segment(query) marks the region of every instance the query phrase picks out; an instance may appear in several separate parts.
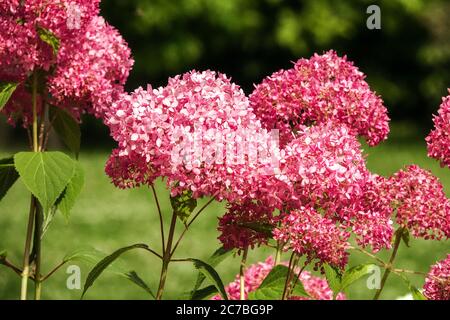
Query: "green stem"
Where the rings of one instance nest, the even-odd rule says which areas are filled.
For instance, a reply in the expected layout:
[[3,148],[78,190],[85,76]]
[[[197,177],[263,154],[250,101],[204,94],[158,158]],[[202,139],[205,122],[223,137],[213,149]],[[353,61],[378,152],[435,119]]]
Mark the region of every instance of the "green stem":
[[30,250],[33,231],[34,220],[35,216],[35,199],[32,195],[30,206],[28,223],[26,236],[24,253],[23,260],[23,266],[21,286],[21,297],[20,295],[21,300],[27,300],[27,293],[28,279],[30,275]]
[[282,296],[282,300],[286,300],[289,289],[290,283],[292,279],[292,275],[293,273],[292,271],[296,264],[294,262],[296,254],[293,252],[291,255],[289,262],[288,269],[288,274],[287,274],[284,288]]
[[[30,250],[32,238],[34,222],[36,211],[37,202],[36,198],[32,194],[31,199],[28,223],[25,243],[23,263],[22,279],[21,284],[21,300],[27,300],[27,295],[28,279],[30,275]],[[32,111],[33,115],[32,130],[33,152],[39,152],[38,133],[38,127],[37,104],[37,77],[36,73],[33,73],[32,78]]]
[[33,244],[35,251],[36,255],[35,266],[36,266],[35,271],[35,300],[40,300],[41,298],[42,285],[41,268],[41,243],[42,229],[43,213],[38,204],[35,211],[36,212],[35,223],[34,241]]
[[281,261],[282,246],[283,246],[280,240],[279,242],[278,240],[277,245],[275,259],[275,265],[279,265]]
[[240,300],[245,300],[245,273],[246,263],[248,251],[248,247],[244,249],[242,258],[240,266]]
[[401,242],[403,231],[404,233],[404,228],[400,227],[395,234],[396,234],[394,242],[394,246],[392,254],[387,265],[383,276],[380,284],[380,288],[377,291],[373,299],[374,300],[378,300],[384,287],[388,277],[390,276],[392,266],[398,251],[399,246]]
[[166,248],[166,249],[163,255],[163,259],[161,272],[159,286],[156,297],[156,300],[161,300],[164,290],[166,280],[167,276],[168,267],[171,259],[171,254],[172,246],[175,230],[177,215],[173,212],[169,232]]

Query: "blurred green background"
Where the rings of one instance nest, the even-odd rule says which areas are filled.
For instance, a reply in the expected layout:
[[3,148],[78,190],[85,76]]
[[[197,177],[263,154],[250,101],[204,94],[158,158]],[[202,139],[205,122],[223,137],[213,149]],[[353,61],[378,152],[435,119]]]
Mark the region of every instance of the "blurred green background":
[[[440,168],[437,162],[427,158],[424,139],[431,127],[432,114],[436,112],[442,96],[446,96],[450,81],[450,2],[443,0],[330,1],[248,0],[107,0],[102,2],[102,13],[110,23],[118,28],[131,47],[136,62],[127,85],[128,90],[150,83],[154,86],[165,85],[168,77],[193,69],[209,69],[225,72],[249,94],[254,84],[278,69],[290,67],[291,61],[330,49],[346,55],[367,75],[367,81],[384,99],[392,119],[390,139],[375,148],[366,148],[369,168],[378,173],[386,175],[393,173],[406,164],[415,163],[433,171],[441,180],[450,197],[450,174],[448,169]],[[44,269],[48,270],[70,251],[89,245],[107,253],[117,248],[139,242],[149,243],[157,249],[159,233],[155,204],[148,189],[118,190],[112,186],[102,169],[114,142],[109,139],[107,128],[91,117],[84,117],[81,162],[86,172],[86,185],[74,209],[69,223],[59,216],[44,239]],[[0,249],[6,248],[11,259],[18,263],[23,249],[28,201],[24,186],[18,182],[0,204]],[[179,257],[193,257],[204,259],[217,248],[217,216],[223,215],[223,204],[214,204],[194,225],[179,250]],[[411,248],[401,247],[398,262],[399,267],[427,272],[430,264],[445,257],[450,242],[414,241]],[[105,274],[86,296],[91,299],[147,299],[146,293],[126,280],[111,274]],[[196,273],[190,265],[174,264],[170,269],[166,298],[176,298],[192,287]],[[124,255],[124,262],[139,273],[154,289],[157,285],[159,262],[141,252]],[[4,118],[0,118],[0,156],[28,148],[23,130],[6,126]],[[44,287],[44,298],[79,298],[81,291],[67,289],[65,269],[61,269]],[[16,299],[19,294],[19,278],[0,265],[0,299]],[[374,2],[381,7],[381,30],[367,30],[366,25],[366,8]],[[408,293],[402,281],[391,276],[383,298],[393,298]],[[229,259],[218,268],[225,281],[230,282],[239,269],[239,259]],[[349,291],[350,298],[370,298],[374,293],[365,287],[363,280]],[[250,254],[251,261],[262,260],[273,251],[259,248]],[[169,214],[166,190],[161,185],[158,191],[165,202],[166,220]],[[414,276],[411,280],[420,288],[424,282],[422,278]],[[84,280],[90,266],[80,264]],[[363,260],[356,254],[352,259],[352,264]]]

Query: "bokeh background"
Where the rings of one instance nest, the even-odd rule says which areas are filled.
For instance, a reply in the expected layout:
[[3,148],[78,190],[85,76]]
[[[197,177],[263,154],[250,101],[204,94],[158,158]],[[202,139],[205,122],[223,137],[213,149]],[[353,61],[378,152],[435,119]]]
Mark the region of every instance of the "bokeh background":
[[[349,57],[366,75],[369,85],[383,97],[392,120],[390,138],[376,148],[365,148],[370,170],[387,176],[407,164],[416,163],[430,170],[440,178],[450,197],[450,171],[427,157],[424,138],[432,127],[432,115],[437,109],[450,84],[450,2],[443,0],[393,0],[379,1],[351,0],[340,1],[248,0],[103,0],[102,15],[120,31],[129,44],[136,62],[127,84],[128,91],[149,83],[154,87],[165,85],[168,77],[194,69],[209,69],[224,72],[243,88],[247,94],[251,93],[253,85],[280,68],[289,68],[292,61],[331,49]],[[86,185],[74,209],[69,223],[59,216],[44,240],[45,269],[50,269],[67,253],[80,247],[91,246],[108,253],[119,247],[139,242],[149,243],[157,249],[159,232],[155,204],[148,189],[118,191],[111,185],[103,171],[104,164],[114,144],[101,122],[87,115],[83,120],[81,162],[86,172]],[[18,182],[0,204],[0,249],[7,249],[11,259],[19,263],[25,234],[28,198],[24,186]],[[204,259],[219,246],[216,229],[217,219],[224,212],[222,204],[214,204],[198,221],[180,247],[179,256]],[[449,242],[414,241],[411,248],[401,247],[398,262],[399,267],[427,272],[430,264],[444,257],[449,250]],[[113,274],[105,274],[86,297],[92,299],[145,299],[148,295],[127,281]],[[193,287],[196,273],[190,265],[174,264],[170,270],[166,298],[176,298]],[[125,256],[122,262],[138,273],[155,289],[159,272],[158,261],[141,253],[132,253]],[[28,147],[23,129],[6,126],[4,117],[0,117],[0,157]],[[64,268],[44,286],[44,298],[79,298],[80,291],[67,289],[65,283],[67,276]],[[18,298],[20,281],[10,270],[0,267],[0,299]],[[367,6],[377,4],[381,9],[381,30],[370,30],[366,28]],[[407,289],[401,280],[391,276],[383,298],[394,298],[407,294]],[[217,269],[227,283],[238,273],[239,259],[231,257]],[[349,297],[357,299],[370,298],[374,293],[365,287],[363,280],[349,291]],[[250,261],[265,259],[272,251],[265,249],[258,249],[250,254]],[[170,208],[164,186],[160,183],[159,194],[166,201],[164,207],[168,218]],[[414,276],[411,281],[421,288],[424,279]],[[88,265],[81,264],[83,280],[89,269]],[[363,261],[357,254],[350,263]],[[54,147],[59,147],[58,141],[53,141]]]

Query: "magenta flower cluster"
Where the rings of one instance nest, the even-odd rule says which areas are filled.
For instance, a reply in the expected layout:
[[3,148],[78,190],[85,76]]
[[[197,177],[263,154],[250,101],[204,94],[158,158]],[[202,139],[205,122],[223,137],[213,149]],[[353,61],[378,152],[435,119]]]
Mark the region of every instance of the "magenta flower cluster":
[[435,127],[426,139],[427,144],[428,148],[428,156],[439,160],[443,166],[446,166],[450,168],[450,94],[442,99],[442,104],[441,104],[437,115],[435,115],[433,120]]
[[380,97],[370,90],[363,73],[344,57],[339,57],[333,50],[321,55],[316,54],[309,59],[301,59],[295,63],[292,69],[278,71],[265,79],[261,84],[257,85],[254,91],[250,96],[251,105],[266,128],[271,129],[276,128],[280,130],[281,141],[287,143],[303,125],[316,124],[331,121],[336,124],[343,124],[348,126],[354,134],[366,137],[368,143],[373,146],[386,138],[389,132],[387,111]]
[[[333,300],[333,293],[325,279],[313,275],[309,272],[296,270],[296,273],[303,285],[306,291],[310,297],[304,297],[292,296],[288,299],[295,300],[306,300],[310,299],[315,300]],[[270,256],[263,262],[259,262],[249,266],[245,271],[244,276],[244,283],[245,299],[247,299],[249,293],[255,291],[261,284],[267,275],[268,275],[275,265],[273,258]],[[235,280],[226,286],[225,289],[230,300],[240,300],[240,282],[239,275],[237,275]],[[338,300],[345,300],[346,298],[343,293],[339,293],[336,298]],[[218,294],[211,299],[216,300],[220,300],[221,298]]]
[[31,118],[30,94],[31,74],[38,74],[41,90],[38,100],[38,114],[42,112],[43,97],[45,102],[65,109],[77,118],[84,112],[89,112],[103,118],[113,101],[121,94],[133,62],[130,50],[118,31],[108,24],[99,15],[99,0],[64,0],[55,2],[40,0],[21,1],[17,0],[4,0],[0,7],[0,80],[20,83],[8,104],[2,110],[8,117],[11,124],[22,121],[24,126],[28,126]]
[[450,253],[445,259],[439,262],[432,266],[430,272],[429,272],[425,281],[424,289],[423,293],[428,299],[435,300],[450,300]]

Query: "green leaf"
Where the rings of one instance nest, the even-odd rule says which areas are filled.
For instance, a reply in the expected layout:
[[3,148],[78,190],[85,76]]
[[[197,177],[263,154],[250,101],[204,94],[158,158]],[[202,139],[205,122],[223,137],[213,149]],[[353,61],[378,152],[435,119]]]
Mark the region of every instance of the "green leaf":
[[[215,251],[206,261],[208,264],[214,268],[231,255],[237,251],[235,249],[227,250],[222,247],[221,247]],[[192,289],[192,294],[196,294],[195,293],[200,287],[205,279],[205,277],[200,271],[199,273],[193,291]]]
[[324,264],[324,269],[326,278],[331,290],[333,291],[333,297],[334,299],[341,290],[341,286],[342,276],[339,270],[332,266],[327,264]]
[[411,285],[410,285],[409,289],[410,289],[412,296],[414,300],[427,300],[427,299],[415,286]]
[[342,280],[339,291],[343,290],[362,277],[369,273],[374,265],[372,264],[363,264],[361,265],[355,266],[346,271],[342,277]]
[[194,265],[196,269],[197,269],[213,284],[224,300],[228,300],[228,298],[222,281],[220,277],[213,267],[207,263],[197,259],[190,258],[189,261],[193,262]]
[[7,256],[7,251],[5,250],[0,250],[0,259],[5,259]]
[[243,223],[239,223],[239,226],[250,229],[259,233],[261,233],[271,237],[273,236],[273,232],[274,226],[271,224],[267,223],[247,222],[241,222]]
[[64,190],[75,173],[75,162],[68,156],[61,152],[19,152],[14,157],[14,162],[17,170],[23,182],[30,192],[38,199],[42,206],[44,211],[44,215],[47,215],[50,209],[55,203]]
[[174,197],[170,197],[170,200],[172,208],[175,214],[179,217],[184,224],[187,220],[196,207],[197,205],[197,200],[193,198],[192,197],[192,192],[190,191],[183,191],[182,193]]
[[[281,265],[276,265],[270,272],[263,281],[257,290],[250,292],[248,296],[249,300],[280,300],[282,297],[285,285],[289,272],[289,268],[285,266]],[[305,290],[301,281],[299,280],[296,285],[292,293],[293,296],[309,296]]]
[[55,57],[58,53],[58,51],[60,46],[60,42],[58,38],[54,35],[54,33],[47,29],[46,28],[38,27],[37,32],[41,40],[48,44],[53,50]]
[[49,110],[49,117],[52,122],[52,126],[55,130],[64,143],[69,149],[72,153],[73,152],[77,158],[80,150],[81,137],[81,133],[80,128],[78,123],[67,111],[57,107],[52,106]]
[[396,231],[398,232],[402,231],[402,232],[401,236],[402,240],[408,248],[410,247],[409,243],[410,239],[410,235],[409,230],[405,228],[404,230],[403,228]]
[[17,83],[7,82],[0,82],[0,110],[4,107],[17,87],[18,85]]
[[8,191],[16,181],[18,179],[19,175],[16,170],[14,166],[14,161],[13,157],[9,157],[11,158],[0,159],[0,200],[5,196]]
[[128,251],[135,249],[148,249],[148,246],[144,244],[135,244],[130,246],[124,247],[117,250],[110,255],[107,256],[95,265],[88,275],[84,285],[83,293],[81,298],[83,298],[89,288],[93,285],[95,281],[115,260]]
[[156,299],[156,297],[150,288],[140,276],[134,271],[131,271],[124,274],[124,276],[129,280],[134,283],[138,286],[143,289],[148,293],[155,299]]
[[197,290],[194,292],[189,293],[188,299],[191,300],[204,300],[208,299],[218,293],[217,288],[213,285],[211,285],[204,288]]
[[82,188],[84,184],[84,174],[83,170],[81,166],[78,162],[75,162],[75,172],[72,178],[67,185],[60,198],[57,202],[56,205],[66,219],[69,220],[70,212],[74,205],[76,199],[81,192]]

